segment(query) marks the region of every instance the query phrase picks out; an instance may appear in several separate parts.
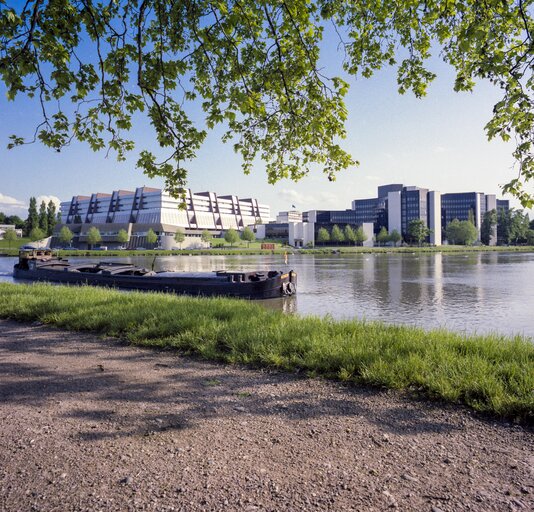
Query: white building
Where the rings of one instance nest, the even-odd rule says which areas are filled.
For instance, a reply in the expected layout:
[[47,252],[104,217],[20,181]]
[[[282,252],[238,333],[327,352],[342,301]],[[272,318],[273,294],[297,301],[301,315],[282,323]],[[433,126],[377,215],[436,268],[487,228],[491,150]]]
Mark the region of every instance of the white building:
[[241,199],[234,195],[219,196],[213,192],[192,193],[188,188],[185,197],[185,208],[181,208],[180,200],[173,198],[164,190],[146,187],[140,187],[134,191],[120,190],[110,193],[96,193],[89,196],[74,196],[71,201],[61,203],[60,210],[62,223],[56,226],[56,235],[63,225],[67,225],[75,234],[75,244],[83,246],[87,245],[87,231],[94,226],[98,228],[102,237],[101,244],[112,247],[121,245],[116,238],[121,228],[129,234],[128,248],[144,247],[150,248],[145,238],[150,228],[158,235],[158,246],[167,249],[177,246],[174,236],[177,231],[183,231],[186,237],[182,247],[187,248],[200,247],[204,245],[201,241],[202,232],[208,230],[213,237],[220,237],[230,228],[241,231],[245,226],[266,222],[270,219],[270,207],[251,198]]

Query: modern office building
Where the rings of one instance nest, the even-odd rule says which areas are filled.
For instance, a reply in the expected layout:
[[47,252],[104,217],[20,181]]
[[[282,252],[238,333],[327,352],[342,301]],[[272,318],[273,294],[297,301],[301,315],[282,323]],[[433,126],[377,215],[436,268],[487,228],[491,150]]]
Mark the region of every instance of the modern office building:
[[441,194],[439,192],[413,186],[405,186],[401,184],[392,184],[378,187],[378,197],[369,199],[359,199],[352,201],[352,209],[357,213],[358,219],[374,223],[374,232],[378,233],[384,226],[390,233],[396,229],[402,236],[406,237],[410,222],[415,219],[423,220],[431,231],[428,242],[434,245],[441,245],[445,232],[446,227],[453,219],[464,220],[472,220],[479,232],[485,213],[493,209],[509,209],[509,201],[496,199],[496,195],[487,195],[477,192]]
[[92,226],[97,227],[102,237],[101,245],[116,247],[121,245],[116,238],[120,230],[125,230],[129,236],[128,248],[142,247],[151,248],[146,239],[147,232],[151,229],[158,235],[157,245],[167,249],[175,246],[174,235],[179,230],[183,231],[186,237],[183,248],[202,246],[201,237],[203,231],[208,230],[213,237],[221,237],[228,228],[240,230],[249,225],[270,221],[270,207],[251,198],[241,199],[234,195],[219,196],[213,192],[194,193],[186,189],[185,208],[180,208],[180,201],[172,197],[164,190],[146,187],[140,187],[134,191],[120,190],[110,193],[95,193],[89,196],[74,196],[71,201],[61,203],[60,210],[62,222],[55,227],[56,235],[64,224],[74,232],[74,245],[84,248],[87,246],[87,233]]
[[285,211],[277,213],[276,222],[278,223],[301,222],[303,221],[303,213],[295,210],[290,211]]
[[347,210],[312,210],[303,213],[303,222],[277,222],[284,217],[278,216],[277,221],[266,224],[254,226],[255,234],[257,239],[263,239],[280,240],[286,242],[295,247],[303,247],[316,244],[318,233],[321,228],[326,228],[330,234],[334,225],[336,225],[343,230],[347,224],[356,229],[362,227],[367,238],[363,245],[368,246],[373,246],[373,223],[360,223],[358,214],[354,211],[349,209]]
[[23,234],[22,229],[17,229],[15,225],[0,224],[0,240],[4,238],[5,233],[10,230],[15,231],[16,235],[20,238]]

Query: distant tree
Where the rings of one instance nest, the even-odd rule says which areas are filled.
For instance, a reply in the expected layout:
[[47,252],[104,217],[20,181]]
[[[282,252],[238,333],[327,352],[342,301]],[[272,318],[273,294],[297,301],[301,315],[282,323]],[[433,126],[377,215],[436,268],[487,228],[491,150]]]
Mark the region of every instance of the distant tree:
[[225,232],[224,238],[226,242],[230,244],[231,247],[233,247],[233,244],[237,242],[239,239],[239,235],[232,227]]
[[6,216],[5,218],[5,222],[0,222],[1,223],[9,224],[14,225],[16,229],[24,229],[25,225],[25,223],[21,218],[16,215],[11,215],[13,216]]
[[534,246],[534,229],[530,229],[527,231],[526,242],[527,244],[531,246]]
[[317,238],[317,242],[325,244],[330,241],[330,235],[327,229],[323,227],[321,227],[318,231]]
[[430,231],[426,225],[426,223],[421,219],[413,219],[408,226],[408,234],[410,238],[420,246],[429,235]]
[[58,237],[60,242],[65,245],[67,244],[70,246],[71,243],[74,236],[72,231],[71,231],[69,227],[65,226],[62,226],[60,230],[59,235]]
[[357,245],[363,245],[363,244],[367,239],[368,238],[363,229],[363,226],[359,226],[355,232],[355,241]]
[[534,219],[532,220],[531,220],[529,224],[529,228],[532,230],[534,230]]
[[211,244],[213,238],[211,234],[208,230],[204,230],[201,235],[201,238],[202,242]]
[[338,226],[339,225],[334,225],[332,228],[331,235],[331,239],[336,245],[345,241],[345,239],[344,235],[342,231]]
[[46,233],[41,229],[39,227],[35,227],[30,231],[29,236],[32,242],[33,241],[41,240],[46,237]]
[[179,227],[174,236],[174,241],[180,245],[180,249],[182,249],[182,243],[184,242],[185,238],[185,233]]
[[255,240],[255,235],[253,231],[247,225],[247,228],[246,226],[241,234],[241,238],[242,240],[247,242],[247,247],[249,247],[250,243],[251,242]]
[[492,236],[495,230],[495,226],[497,225],[497,213],[495,209],[485,212],[482,222],[480,235],[482,243],[486,245],[490,244]]
[[26,233],[28,234],[35,228],[39,227],[39,215],[38,215],[36,199],[35,197],[31,197],[29,201],[28,216],[26,222]]
[[158,240],[158,236],[154,231],[152,228],[150,228],[147,233],[146,238],[148,244],[152,245],[156,244]]
[[39,209],[38,220],[38,225],[40,229],[48,235],[48,222],[47,207],[45,201],[42,201]]
[[356,236],[354,231],[350,225],[346,225],[344,229],[344,234],[345,240],[349,243],[355,243],[356,241]]
[[53,233],[57,220],[56,206],[54,202],[50,200],[47,206],[47,216],[48,230],[48,234],[50,237]]
[[0,224],[7,224],[6,217],[6,215],[2,212],[0,212]]
[[389,235],[387,229],[383,226],[380,230],[378,234],[376,236],[376,240],[380,247],[383,244],[387,243],[389,240]]
[[11,243],[17,240],[17,235],[14,229],[7,229],[3,237],[8,243],[8,247],[11,248]]
[[396,247],[398,243],[402,240],[402,237],[400,233],[395,229],[393,229],[393,230],[389,236],[389,239],[394,245]]
[[124,229],[120,229],[117,234],[117,241],[121,244],[125,244],[129,241],[129,237],[128,232]]
[[87,233],[87,242],[90,248],[93,248],[94,245],[98,243],[102,240],[101,234],[98,228],[91,226]]
[[529,228],[529,219],[527,214],[524,214],[522,210],[511,210],[510,227],[510,243],[517,244],[526,242],[527,235]]
[[470,245],[476,241],[478,236],[478,232],[475,226],[469,221],[460,221],[455,219],[449,223],[446,228],[446,237],[449,242],[453,244],[464,245]]

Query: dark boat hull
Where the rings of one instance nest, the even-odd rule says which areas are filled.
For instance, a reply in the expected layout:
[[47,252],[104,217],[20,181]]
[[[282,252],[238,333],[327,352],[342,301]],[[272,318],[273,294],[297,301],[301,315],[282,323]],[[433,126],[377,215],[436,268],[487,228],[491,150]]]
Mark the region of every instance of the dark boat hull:
[[42,268],[30,269],[22,269],[15,265],[14,272],[14,278],[43,282],[50,282],[74,285],[88,285],[129,290],[152,291],[197,296],[221,296],[251,299],[269,299],[293,294],[296,290],[295,273],[279,273],[275,276],[256,281],[238,282],[213,278],[191,277],[170,277],[123,275],[109,275],[93,274],[63,270],[51,270]]

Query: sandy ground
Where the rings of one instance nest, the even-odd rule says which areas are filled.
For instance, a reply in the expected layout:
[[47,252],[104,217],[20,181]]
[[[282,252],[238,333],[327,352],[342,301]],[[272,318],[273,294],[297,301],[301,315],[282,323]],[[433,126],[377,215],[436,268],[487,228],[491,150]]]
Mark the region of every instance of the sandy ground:
[[0,507],[1,511],[230,510],[248,511],[313,510],[388,510],[447,511],[534,510],[534,438],[532,430],[476,417],[465,409],[409,399],[398,393],[357,388],[291,375],[211,364],[171,353],[129,347],[115,340],[0,320]]

